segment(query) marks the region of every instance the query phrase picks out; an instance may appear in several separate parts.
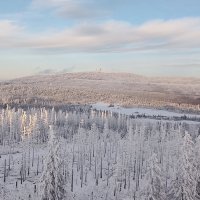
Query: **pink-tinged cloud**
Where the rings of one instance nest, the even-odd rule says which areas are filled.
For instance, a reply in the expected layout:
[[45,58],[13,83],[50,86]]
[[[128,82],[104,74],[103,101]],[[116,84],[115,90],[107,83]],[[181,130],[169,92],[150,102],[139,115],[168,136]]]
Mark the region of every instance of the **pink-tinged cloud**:
[[20,27],[12,21],[8,20],[0,20],[0,39],[6,38],[11,36],[15,36],[14,35],[19,33],[22,29],[21,27]]
[[200,18],[182,18],[184,19],[170,20],[160,20],[150,21],[140,25],[136,25],[120,21],[109,21],[98,24],[94,24],[86,23],[73,26],[60,31],[49,32],[47,31],[41,33],[33,34],[28,33],[26,30],[10,21],[0,21],[0,48],[22,48],[34,50],[53,51],[61,50],[67,52],[113,52],[136,51],[146,50],[150,51],[159,50],[191,50],[200,48]]
[[14,22],[9,20],[0,20],[0,48],[11,48],[15,46],[18,42],[18,40],[23,34],[23,28],[18,25]]

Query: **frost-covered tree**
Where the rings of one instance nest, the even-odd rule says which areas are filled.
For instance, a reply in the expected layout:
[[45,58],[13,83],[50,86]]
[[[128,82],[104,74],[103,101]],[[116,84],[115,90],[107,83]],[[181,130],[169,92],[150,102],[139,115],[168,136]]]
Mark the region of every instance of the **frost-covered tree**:
[[62,162],[60,158],[60,146],[59,141],[54,132],[52,126],[50,126],[49,141],[48,146],[49,144],[49,153],[48,153],[45,165],[44,171],[41,178],[42,188],[42,200],[61,200],[66,199],[65,195],[64,182],[61,169],[62,165]]
[[196,168],[194,160],[194,144],[190,135],[186,132],[183,141],[180,153],[181,153],[180,157],[177,163],[177,172],[176,179],[173,181],[172,188],[170,191],[169,198],[175,200],[194,200],[196,197]]
[[163,177],[161,169],[158,161],[157,156],[154,152],[153,155],[148,159],[147,164],[147,171],[144,177],[144,187],[141,195],[141,199],[146,200],[162,200],[166,199],[165,192],[163,186]]
[[196,191],[198,196],[200,197],[200,136],[198,136],[196,140],[195,149],[196,162],[197,172],[197,184]]

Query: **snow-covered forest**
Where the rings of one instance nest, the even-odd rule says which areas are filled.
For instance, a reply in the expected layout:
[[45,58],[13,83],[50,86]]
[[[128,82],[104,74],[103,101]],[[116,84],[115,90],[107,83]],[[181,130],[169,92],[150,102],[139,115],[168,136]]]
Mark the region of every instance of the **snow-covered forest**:
[[200,79],[196,78],[174,78],[145,77],[129,73],[84,72],[84,73],[79,72],[77,73],[69,73],[50,75],[46,75],[27,77],[8,81],[0,83],[0,106],[8,104],[16,106],[20,105],[41,106],[53,106],[71,104],[93,104],[98,102],[111,103],[117,103],[125,107],[132,107],[136,106],[174,110],[178,110],[190,112],[200,113]]
[[70,111],[56,109],[38,108],[21,109],[11,108],[0,109],[0,199],[9,200],[21,199],[28,200],[73,200],[153,200],[194,200],[199,198],[200,192],[200,122],[189,120],[176,121],[171,119],[163,120],[133,117],[123,114],[112,113],[111,111],[101,111],[89,109],[69,110]]

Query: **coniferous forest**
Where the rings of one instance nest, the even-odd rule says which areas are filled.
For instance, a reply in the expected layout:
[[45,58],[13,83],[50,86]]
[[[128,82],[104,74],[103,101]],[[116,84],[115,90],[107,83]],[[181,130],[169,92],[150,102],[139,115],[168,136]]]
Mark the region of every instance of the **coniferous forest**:
[[0,110],[0,199],[49,200],[96,200],[100,199],[111,200],[194,200],[199,198],[200,192],[200,126],[199,122],[190,120],[177,120],[151,118],[135,117],[124,114],[114,113],[110,111],[106,111],[90,109],[77,109],[66,110],[50,108],[27,108],[25,109],[8,107]]

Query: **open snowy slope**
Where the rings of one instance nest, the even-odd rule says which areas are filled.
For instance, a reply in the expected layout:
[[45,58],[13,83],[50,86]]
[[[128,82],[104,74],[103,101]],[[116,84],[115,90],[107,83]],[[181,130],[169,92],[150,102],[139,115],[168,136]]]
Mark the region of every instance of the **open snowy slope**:
[[140,76],[133,74],[125,73],[84,72],[86,73],[72,73],[49,75],[43,75],[23,78],[0,83],[0,88],[2,103],[25,103],[29,104],[38,103],[44,104],[51,103],[59,104],[74,103],[87,104],[100,102],[111,103],[117,103],[124,106],[131,106],[162,107],[169,106],[182,108],[183,109],[191,109],[198,110],[200,101],[200,79],[194,78],[153,78]]

